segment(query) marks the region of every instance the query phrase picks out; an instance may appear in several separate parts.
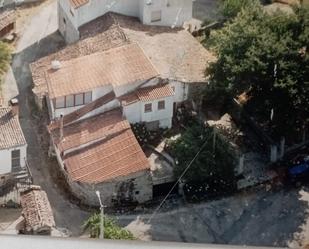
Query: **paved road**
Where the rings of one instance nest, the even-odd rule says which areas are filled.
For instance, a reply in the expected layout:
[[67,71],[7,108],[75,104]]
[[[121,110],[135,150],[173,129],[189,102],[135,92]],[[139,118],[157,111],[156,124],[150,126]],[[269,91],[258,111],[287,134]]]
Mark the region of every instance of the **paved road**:
[[[139,236],[145,239],[177,241],[258,245],[288,245],[301,230],[301,226],[307,222],[308,200],[307,192],[295,189],[271,192],[259,191],[253,194],[245,194],[197,205],[187,205],[179,208],[174,204],[169,205],[172,211],[162,212],[153,218],[150,224],[145,223],[150,215],[121,215],[117,217],[122,225],[126,225]],[[54,182],[51,173],[56,165],[54,161],[49,161],[44,151],[49,140],[39,124],[43,121],[40,116],[35,110],[31,88],[32,81],[29,69],[29,63],[63,46],[63,40],[58,34],[54,32],[56,20],[55,16],[56,8],[54,3],[43,8],[42,12],[31,19],[25,29],[18,45],[19,49],[13,59],[12,68],[18,88],[21,113],[20,121],[28,143],[28,158],[35,182],[40,185],[47,193],[53,209],[57,226],[69,229],[73,236],[78,236],[81,232],[81,224],[89,214],[70,202],[61,187]],[[42,38],[42,27],[49,27],[44,34],[48,37]],[[34,32],[39,24],[41,32]]]
[[290,189],[288,190],[270,191],[260,190],[255,193],[240,194],[232,197],[201,204],[193,205],[188,205],[184,207],[175,208],[171,211],[159,213],[148,225],[149,214],[137,216],[119,216],[119,221],[122,225],[126,225],[136,234],[140,237],[146,240],[182,241],[189,242],[229,244],[261,246],[282,246],[295,245],[304,239],[299,237],[309,233],[305,224],[308,220],[308,192],[300,189]]
[[[32,80],[29,68],[29,63],[58,49],[63,45],[63,40],[57,33],[53,33],[57,28],[56,7],[56,1],[50,1],[52,3],[43,7],[25,26],[25,28],[17,45],[17,51],[13,58],[12,67],[19,93],[18,97],[20,104],[20,120],[28,145],[28,159],[34,179],[34,183],[40,185],[47,193],[53,209],[57,227],[66,228],[71,232],[73,236],[78,236],[82,231],[81,226],[83,222],[89,214],[70,202],[66,197],[62,190],[52,179],[51,175],[52,167],[56,167],[55,162],[48,159],[45,150],[49,140],[45,133],[41,124],[40,114],[36,113],[33,101],[33,95],[31,89]],[[7,85],[13,82],[6,82]]]

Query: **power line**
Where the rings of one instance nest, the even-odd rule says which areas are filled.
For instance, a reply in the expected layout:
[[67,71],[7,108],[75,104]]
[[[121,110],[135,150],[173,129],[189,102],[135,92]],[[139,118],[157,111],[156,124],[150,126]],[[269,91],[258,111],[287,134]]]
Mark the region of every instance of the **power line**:
[[185,169],[180,176],[176,182],[172,187],[168,193],[157,208],[155,210],[146,223],[149,224],[153,218],[160,209],[166,200],[183,177],[189,169],[195,160],[199,155],[206,145],[210,138],[209,138],[205,140],[205,141],[198,152],[196,154]]

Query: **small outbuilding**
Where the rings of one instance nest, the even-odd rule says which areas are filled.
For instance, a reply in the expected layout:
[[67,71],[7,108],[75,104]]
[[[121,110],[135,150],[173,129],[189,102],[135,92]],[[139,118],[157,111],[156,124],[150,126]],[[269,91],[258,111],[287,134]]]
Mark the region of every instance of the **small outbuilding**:
[[50,235],[52,230],[55,226],[54,216],[47,196],[46,192],[42,190],[39,186],[36,186],[22,193],[21,196],[22,215],[24,219],[24,225],[22,228],[21,233],[27,234],[42,235]]

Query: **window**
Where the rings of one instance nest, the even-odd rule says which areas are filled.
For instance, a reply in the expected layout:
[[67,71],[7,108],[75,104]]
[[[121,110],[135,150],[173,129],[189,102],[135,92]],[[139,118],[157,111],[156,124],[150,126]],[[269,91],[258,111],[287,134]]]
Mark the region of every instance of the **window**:
[[12,168],[14,168],[20,167],[20,150],[14,150],[11,152]]
[[79,94],[75,95],[75,106],[82,105],[84,104],[84,94]]
[[74,105],[74,96],[72,95],[67,96],[65,97],[66,101],[66,107],[73,107]]
[[63,23],[66,24],[66,20],[67,19],[63,18]]
[[92,92],[86,92],[85,95],[84,99],[85,101],[84,100],[85,104],[86,104],[90,103],[92,100]]
[[92,92],[85,92],[87,93],[83,93],[74,95],[70,95],[63,97],[56,98],[55,103],[55,107],[56,109],[65,108],[83,105],[92,102]]
[[172,86],[171,88],[174,93],[175,91],[175,86]]
[[60,97],[56,98],[56,108],[64,108],[65,106],[65,97]]
[[164,101],[159,101],[158,104],[158,110],[162,110],[165,109],[165,101],[163,100]]
[[152,110],[152,105],[150,102],[149,104],[145,104],[144,112],[147,113],[147,112],[151,112]]
[[161,21],[161,10],[157,11],[152,11],[151,14],[151,22],[156,22]]

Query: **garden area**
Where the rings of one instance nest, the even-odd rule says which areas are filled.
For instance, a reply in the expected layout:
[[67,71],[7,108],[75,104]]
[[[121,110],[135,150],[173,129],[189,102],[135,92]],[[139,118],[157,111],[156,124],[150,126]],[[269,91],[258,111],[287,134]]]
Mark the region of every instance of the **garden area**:
[[207,125],[200,121],[196,113],[183,104],[177,111],[172,129],[155,131],[149,131],[144,124],[134,124],[132,128],[139,142],[143,148],[148,157],[151,153],[148,148],[154,148],[164,156],[173,161],[171,165],[175,181],[180,177],[185,184],[183,190],[188,201],[199,201],[229,193],[236,190],[236,179],[235,175],[236,157],[234,148],[224,136],[214,128]]

